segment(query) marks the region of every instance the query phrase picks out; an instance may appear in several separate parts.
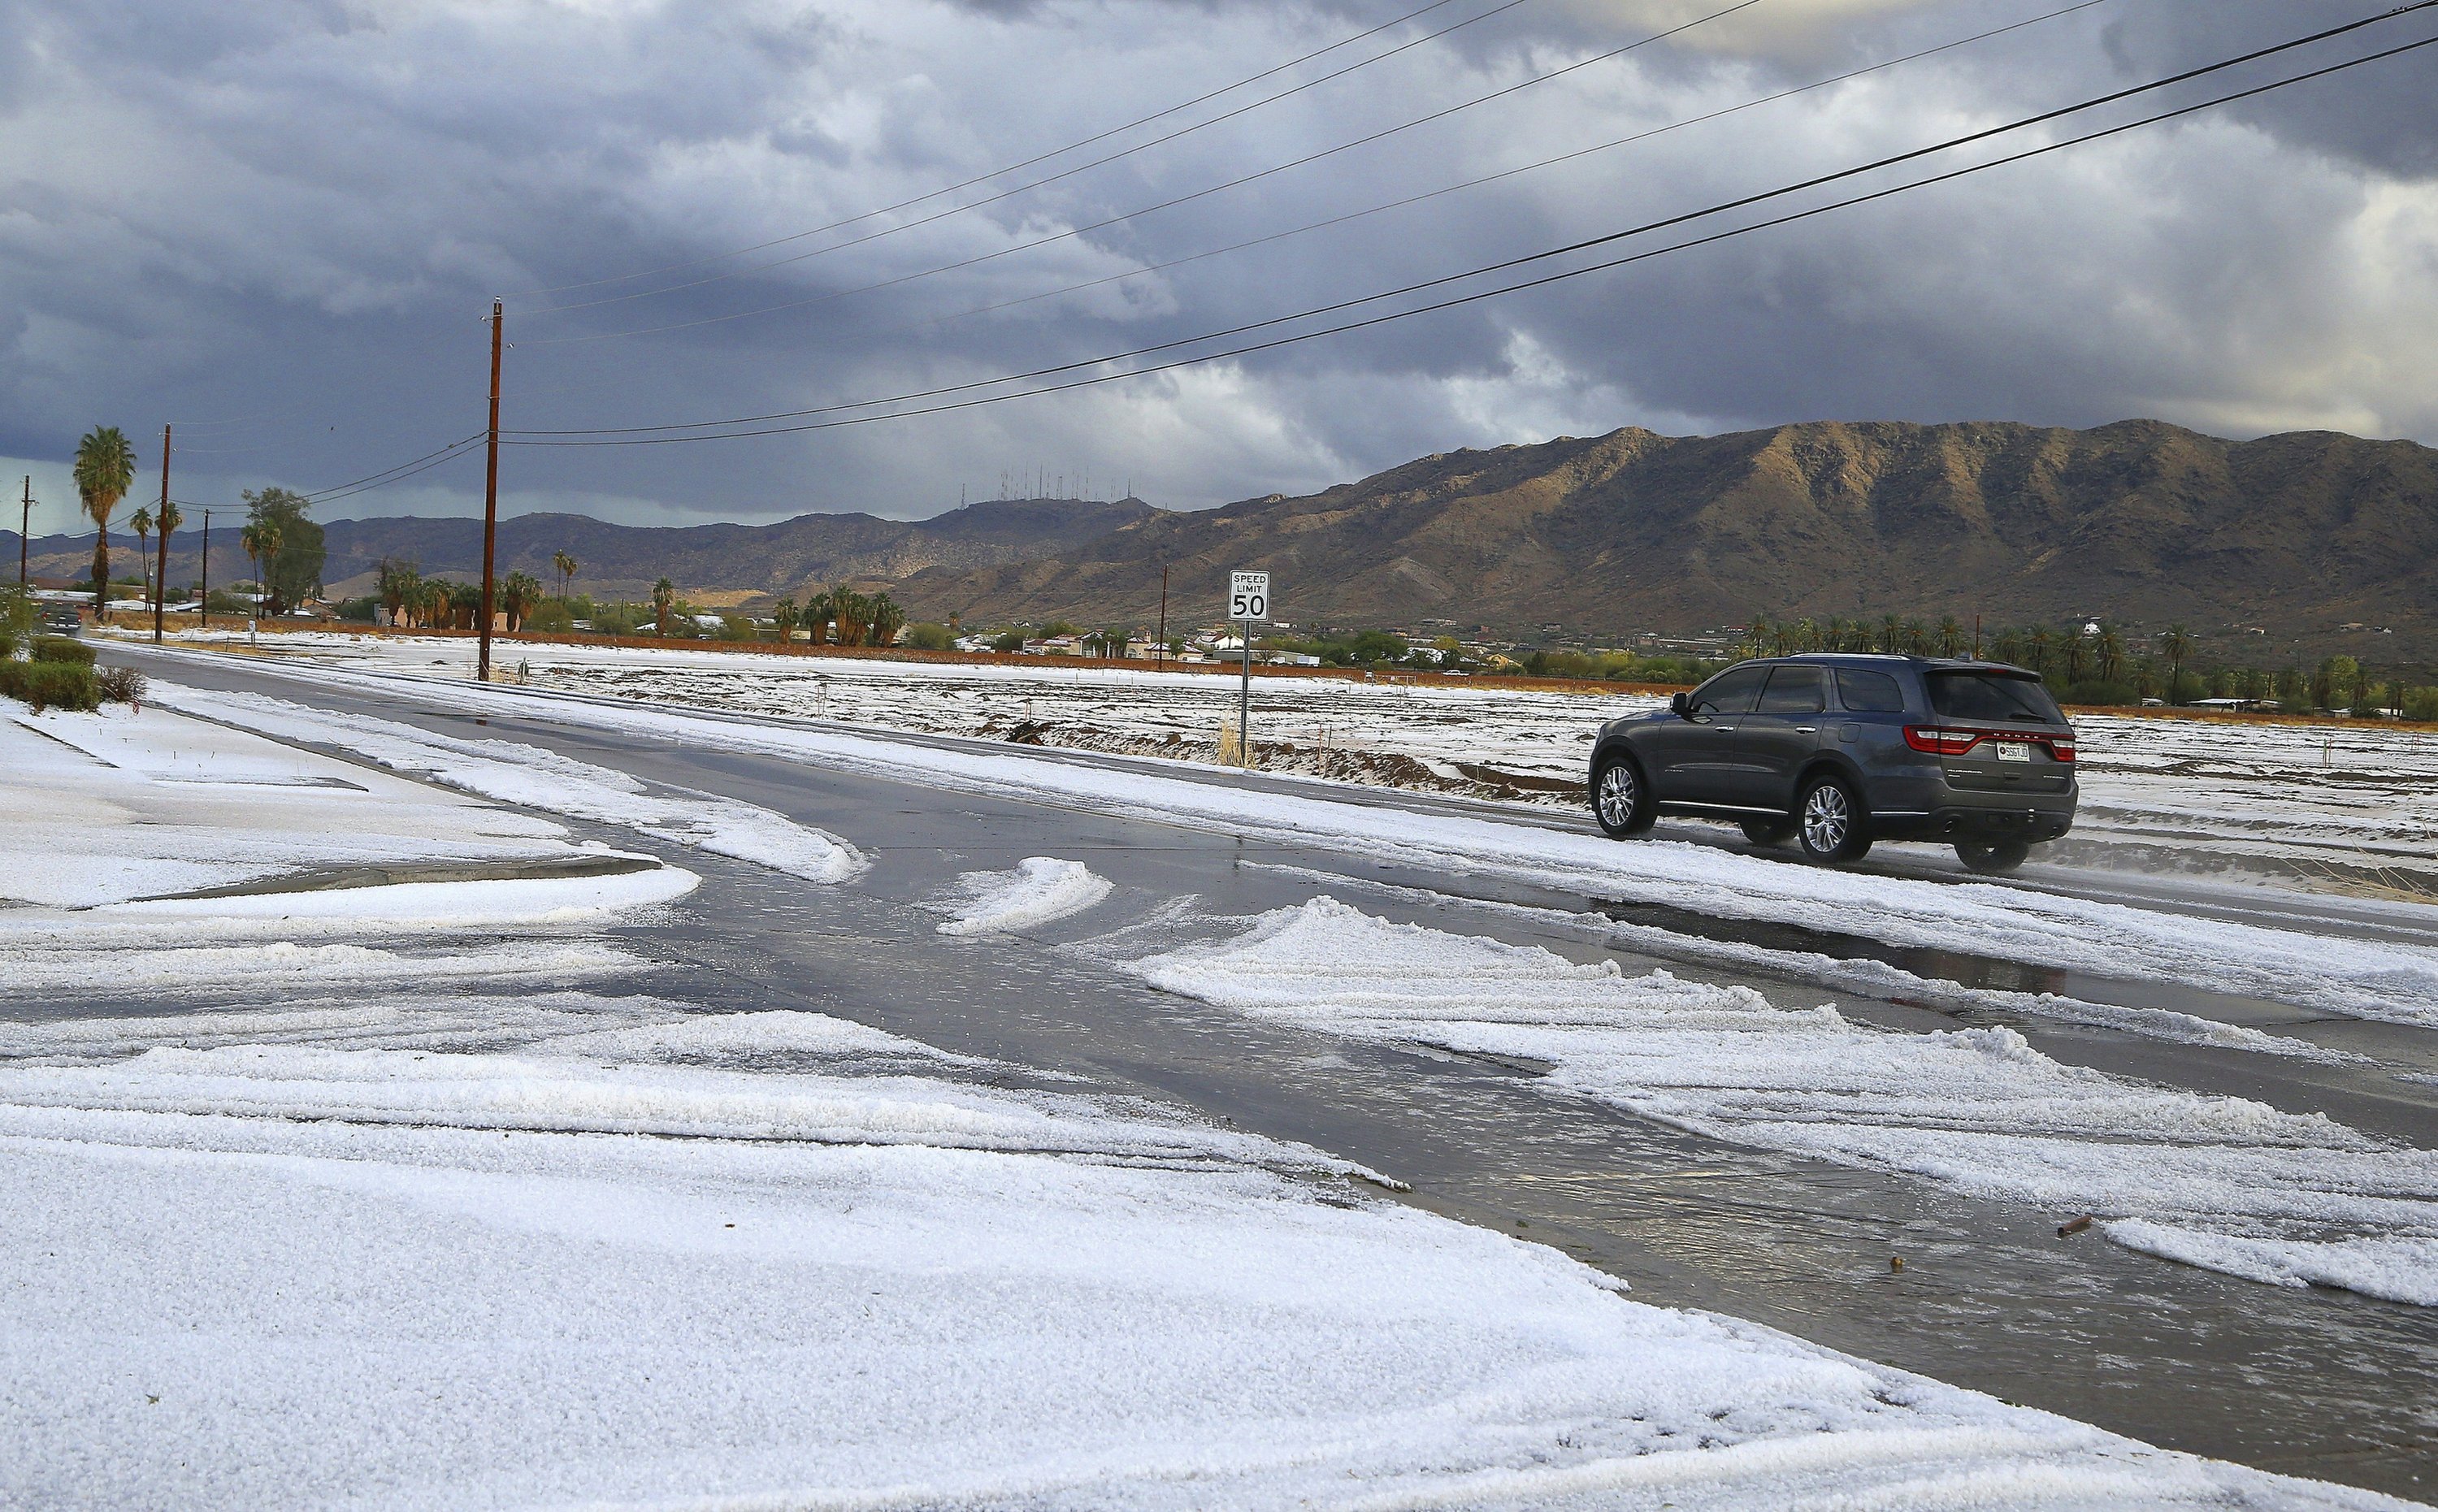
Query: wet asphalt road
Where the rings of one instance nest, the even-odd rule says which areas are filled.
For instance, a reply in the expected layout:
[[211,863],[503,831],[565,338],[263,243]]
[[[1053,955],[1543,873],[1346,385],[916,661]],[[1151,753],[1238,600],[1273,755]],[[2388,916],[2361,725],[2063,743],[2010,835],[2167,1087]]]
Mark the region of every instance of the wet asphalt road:
[[[1669,932],[1877,958],[1954,980],[2026,970],[1953,952],[1925,962],[1868,941],[1765,938],[1741,925],[1469,879],[1462,896],[1442,879],[1317,848],[1255,843],[1140,817],[1092,815],[602,733],[555,719],[544,697],[530,717],[477,719],[452,708],[447,686],[398,681],[378,696],[322,689],[232,658],[173,658],[105,646],[104,656],[190,685],[249,690],[458,734],[519,740],[668,785],[741,799],[849,838],[876,861],[855,886],[826,888],[688,850],[670,857],[706,878],[671,922],[632,930],[635,945],[680,966],[653,990],[725,1011],[789,1006],[833,1012],[958,1051],[1083,1077],[1098,1088],[1186,1103],[1235,1126],[1317,1146],[1412,1184],[1414,1204],[1554,1245],[1629,1282],[1641,1300],[1716,1310],[2167,1446],[2429,1500],[2438,1496],[2438,1312],[2331,1291],[2285,1291],[2163,1262],[2086,1236],[2058,1239],[2058,1215],[1963,1198],[1913,1182],[1720,1144],[1537,1088],[1534,1069],[1415,1048],[1382,1047],[1268,1024],[1149,990],[1069,946],[1191,895],[1202,915],[1249,915],[1331,891],[1375,914],[1705,980],[1745,980],[1780,1004],[1833,1001],[1851,1016],[1907,1030],[2008,1022],[2056,1059],[2203,1091],[2234,1093],[2426,1145],[2438,1126],[2438,1090],[2373,1073],[1984,1014],[1952,1014],[1699,966],[1640,933],[1628,952],[1585,927],[1500,905],[1600,912]],[[1031,854],[1083,860],[1119,890],[1091,914],[1015,941],[944,940],[927,907],[968,870],[1005,870]],[[2438,1069],[2437,1034],[2391,1026],[2308,1022],[2289,1010],[2119,982],[1990,980],[2251,1023]],[[2227,918],[2263,907],[2263,895],[2102,872],[2034,885]],[[2394,911],[2299,899],[2300,927],[2438,941]],[[1904,874],[1952,875],[1926,852],[1873,858]],[[1383,792],[1366,801],[1437,809],[1478,806]],[[600,835],[635,850],[629,831]]]

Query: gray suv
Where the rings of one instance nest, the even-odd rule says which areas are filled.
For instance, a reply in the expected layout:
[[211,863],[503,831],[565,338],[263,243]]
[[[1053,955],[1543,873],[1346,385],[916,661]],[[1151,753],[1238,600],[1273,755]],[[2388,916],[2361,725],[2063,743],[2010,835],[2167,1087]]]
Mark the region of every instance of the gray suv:
[[2076,812],[2075,732],[2035,673],[1995,662],[1860,654],[1815,654],[1745,661],[1674,697],[1668,711],[1621,718],[1600,728],[1590,766],[1590,799],[1601,829],[1616,839],[1643,833],[1662,812],[1736,820],[1756,845],[1794,840],[1814,860],[1842,864],[1862,858],[1876,839],[1952,841],[1968,868],[1992,873],[2011,870],[2027,857],[2029,846],[2066,835]]

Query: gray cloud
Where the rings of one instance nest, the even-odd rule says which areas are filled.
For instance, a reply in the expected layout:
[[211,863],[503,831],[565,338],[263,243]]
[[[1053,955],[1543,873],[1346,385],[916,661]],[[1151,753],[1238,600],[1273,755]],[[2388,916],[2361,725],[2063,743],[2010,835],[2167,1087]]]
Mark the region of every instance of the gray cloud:
[[[2341,5],[2124,0],[1898,69],[1397,211],[1070,293],[1034,297],[1645,130],[2049,9],[2063,0],[1776,0],[1508,99],[1234,190],[953,272],[856,291],[1096,221],[1403,120],[1718,8],[1696,0],[1542,0],[1164,147],[917,229],[827,252],[872,221],[733,259],[716,255],[910,199],[1287,59],[1411,5],[934,0],[442,7],[396,1],[87,6],[26,0],[0,21],[0,452],[58,462],[87,425],[183,422],[179,493],[227,499],[262,481],[326,487],[479,429],[488,297],[510,294],[509,425],[607,426],[786,410],[949,384],[1164,341],[1512,255],[1918,144],[2357,14]],[[1825,416],[2095,423],[2141,413],[2237,433],[2323,425],[2438,441],[2438,360],[2420,337],[2438,316],[2438,148],[2426,52],[2219,114],[1546,290],[1203,369],[915,421],[703,447],[508,452],[509,507],[583,507],[628,519],[756,518],[819,507],[924,515],[1036,464],[1182,505],[1322,484],[1422,452],[1635,423],[1702,430]],[[329,506],[333,513],[477,508],[479,467],[464,462]],[[1489,9],[1465,0],[1396,35]],[[669,289],[806,251],[782,267]],[[2433,30],[2427,18],[2389,24],[2396,41]]]

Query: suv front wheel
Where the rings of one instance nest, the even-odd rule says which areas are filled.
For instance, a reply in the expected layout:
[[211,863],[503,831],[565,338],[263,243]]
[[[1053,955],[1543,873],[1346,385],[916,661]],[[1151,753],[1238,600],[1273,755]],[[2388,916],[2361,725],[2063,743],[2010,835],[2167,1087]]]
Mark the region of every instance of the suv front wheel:
[[1649,830],[1656,818],[1655,808],[1642,775],[1630,757],[1616,756],[1604,763],[1596,772],[1591,788],[1592,806],[1600,828],[1612,838],[1624,839]]
[[1812,780],[1804,788],[1796,808],[1797,833],[1804,853],[1816,862],[1844,864],[1861,859],[1872,847],[1867,813],[1854,790],[1843,778],[1830,773]]

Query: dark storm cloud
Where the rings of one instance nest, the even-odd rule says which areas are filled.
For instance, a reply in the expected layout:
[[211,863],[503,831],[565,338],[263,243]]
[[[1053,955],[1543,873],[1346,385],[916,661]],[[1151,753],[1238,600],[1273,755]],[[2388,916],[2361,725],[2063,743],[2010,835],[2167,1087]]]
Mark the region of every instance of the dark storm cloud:
[[[2332,1],[2123,0],[1846,84],[1327,230],[1037,298],[1707,112],[2054,9],[2065,0],[1776,0],[1483,108],[1174,209],[1127,213],[1391,125],[1720,8],[1701,0],[1539,0],[1175,143],[936,222],[843,248],[881,220],[720,257],[899,202],[1145,114],[1413,8],[1412,1],[1202,5],[1176,0],[766,0],[715,8],[659,3],[72,5],[33,0],[0,16],[0,452],[56,461],[91,423],[182,429],[180,492],[342,483],[479,428],[488,297],[509,295],[508,424],[577,428],[756,413],[920,390],[1144,345],[1446,273],[1845,166],[2362,14]],[[1036,464],[1184,504],[1321,484],[1427,451],[1638,423],[1680,431],[1825,416],[2095,423],[2141,413],[2238,433],[2318,424],[2438,440],[2438,359],[2419,336],[2438,314],[2438,135],[2425,103],[2438,68],[2422,53],[2256,102],[1893,201],[1542,290],[1207,368],[923,420],[699,448],[509,451],[510,507],[588,507],[631,519],[769,516],[812,506],[924,515]],[[331,510],[472,508],[479,474],[459,463]],[[1493,6],[1468,0],[1270,82],[1272,89]],[[1129,143],[1238,102],[1234,97],[1118,139]],[[2315,62],[2377,46],[2370,33],[2314,53]],[[2438,31],[2423,17],[2388,24],[2393,41]],[[1117,223],[1019,252],[1007,249],[1115,217]]]

